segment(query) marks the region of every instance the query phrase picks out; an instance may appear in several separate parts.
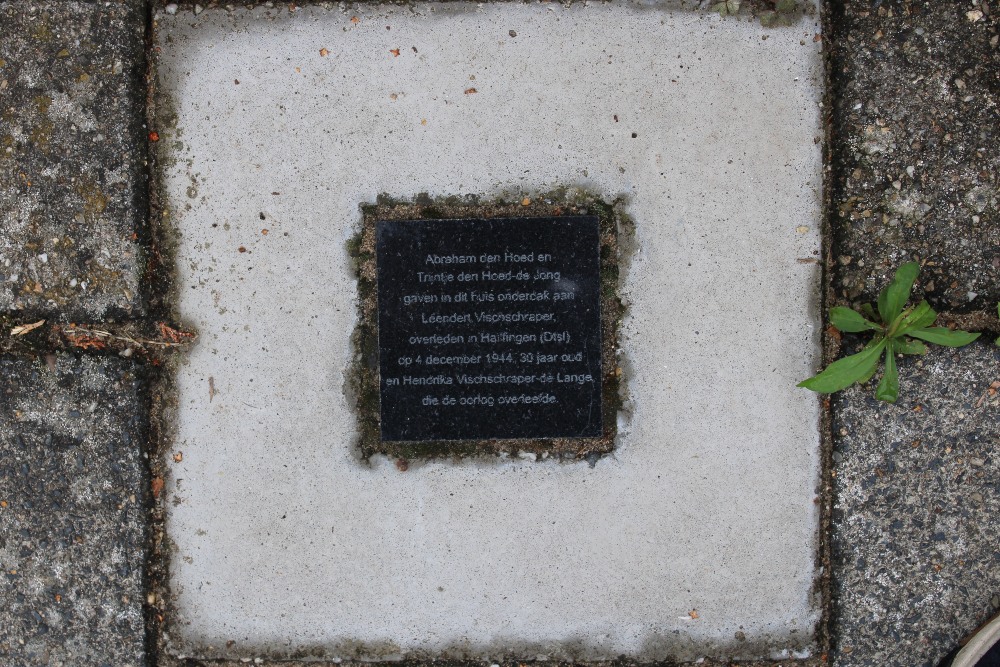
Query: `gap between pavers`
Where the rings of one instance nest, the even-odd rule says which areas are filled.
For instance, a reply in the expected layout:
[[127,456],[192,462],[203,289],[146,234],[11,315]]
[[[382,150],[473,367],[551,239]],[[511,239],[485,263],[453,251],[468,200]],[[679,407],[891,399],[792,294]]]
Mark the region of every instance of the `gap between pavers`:
[[[794,384],[813,372],[818,361],[822,65],[814,16],[779,30],[699,12],[646,5],[455,5],[214,11],[157,16],[160,157],[169,224],[177,232],[177,306],[202,339],[177,373],[178,417],[166,490],[173,604],[164,643],[169,652],[191,655],[355,658],[537,656],[583,660],[801,656],[812,652],[822,604],[814,591],[818,537],[819,400]],[[344,391],[357,291],[345,246],[360,224],[359,206],[385,192],[395,196],[534,193],[580,187],[610,200],[620,198],[637,231],[621,292],[629,307],[621,338],[629,399],[616,452],[596,464],[514,461],[444,461],[412,465],[405,473],[381,457],[364,466],[352,450],[356,422]]]

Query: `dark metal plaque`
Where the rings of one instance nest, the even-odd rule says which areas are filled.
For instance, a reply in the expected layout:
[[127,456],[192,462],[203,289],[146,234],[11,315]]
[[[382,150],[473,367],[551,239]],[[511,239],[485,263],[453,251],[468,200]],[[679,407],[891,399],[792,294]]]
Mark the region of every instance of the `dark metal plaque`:
[[597,216],[562,216],[558,217],[445,220],[377,220],[376,245],[381,431],[382,441],[476,440],[520,438],[585,438],[602,436],[602,406],[599,221]]

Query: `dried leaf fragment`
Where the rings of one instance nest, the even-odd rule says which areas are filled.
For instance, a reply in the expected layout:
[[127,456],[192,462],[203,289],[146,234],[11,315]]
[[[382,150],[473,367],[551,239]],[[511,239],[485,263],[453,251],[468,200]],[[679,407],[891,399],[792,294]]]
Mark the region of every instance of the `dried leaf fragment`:
[[162,491],[164,487],[164,481],[162,477],[153,477],[151,484],[151,488],[154,498],[158,497]]
[[193,333],[181,331],[168,326],[165,322],[159,322],[158,325],[159,330],[164,341],[177,344],[188,342],[196,336]]
[[80,349],[91,349],[100,350],[106,348],[107,344],[104,339],[110,336],[107,332],[86,330],[80,331],[75,330],[75,325],[70,325],[69,329],[65,331],[66,337],[71,345]]
[[183,452],[178,452],[173,455],[173,458],[174,462],[179,463],[183,461]]
[[401,52],[399,48],[394,48],[396,49],[390,49],[390,53],[395,57],[399,57]]
[[20,336],[36,329],[44,324],[46,320],[43,319],[36,322],[28,324],[15,326],[11,330],[11,336]]
[[466,95],[478,93],[477,89],[473,87],[466,89],[464,92]]
[[699,614],[697,610],[693,608],[688,614],[691,619],[697,619],[699,618]]
[[319,51],[320,57],[324,57],[328,56],[329,52],[327,48],[321,48]]

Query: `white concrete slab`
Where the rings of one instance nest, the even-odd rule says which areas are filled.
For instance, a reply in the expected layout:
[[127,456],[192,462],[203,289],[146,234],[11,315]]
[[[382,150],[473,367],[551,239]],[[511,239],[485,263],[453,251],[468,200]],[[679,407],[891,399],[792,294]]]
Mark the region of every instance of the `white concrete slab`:
[[[633,4],[432,4],[278,9],[158,16],[160,106],[178,121],[157,128],[170,153],[163,181],[178,240],[180,312],[202,335],[180,372],[176,452],[166,496],[175,612],[169,631],[172,651],[203,656],[304,655],[365,659],[432,656],[605,659],[623,654],[643,660],[713,656],[769,657],[810,652],[821,607],[813,592],[818,523],[819,405],[815,395],[795,387],[818,363],[820,210],[822,67],[814,17],[780,30],[702,12]],[[359,205],[379,195],[535,193],[562,186],[583,187],[610,199],[623,197],[638,234],[622,293],[630,305],[622,336],[630,401],[616,453],[596,464],[513,461],[415,464],[404,473],[382,458],[365,467],[353,455],[354,416],[343,391],[357,293],[345,245],[360,223]]]

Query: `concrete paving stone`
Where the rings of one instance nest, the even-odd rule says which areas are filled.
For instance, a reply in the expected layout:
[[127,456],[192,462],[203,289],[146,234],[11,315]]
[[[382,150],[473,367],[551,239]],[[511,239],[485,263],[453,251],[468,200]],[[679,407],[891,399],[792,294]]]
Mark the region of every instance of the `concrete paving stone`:
[[924,358],[907,357],[900,363],[901,397],[895,405],[874,400],[871,387],[849,389],[833,398],[835,501],[833,520],[834,641],[833,664],[843,667],[899,665],[933,667],[965,636],[1000,609],[1000,409],[1000,349],[987,339],[957,350],[935,348]]
[[0,577],[0,663],[6,667],[138,667],[145,664],[144,601],[143,580],[146,533],[145,497],[148,481],[144,456],[144,409],[134,363],[116,358],[53,356],[46,360],[0,357]]
[[1000,133],[1000,51],[995,3],[924,2],[878,2],[851,0],[832,4],[832,88],[834,103],[834,175],[831,186],[834,211],[834,256],[839,264],[832,283],[837,294],[846,299],[873,299],[900,263],[914,257],[926,262],[916,294],[925,297],[939,310],[994,310],[1000,294]]
[[145,3],[141,0],[94,2],[51,0],[0,0],[0,309],[70,320],[97,320],[107,317],[132,316],[141,311],[140,281],[142,262],[137,236],[145,222],[145,188],[144,55]]
[[[820,400],[794,384],[814,372],[819,356],[823,64],[815,14],[776,30],[666,3],[374,4],[211,10],[158,15],[158,119],[166,212],[177,238],[179,310],[201,337],[177,375],[177,430],[165,490],[172,599],[165,642],[168,652],[205,657],[463,658],[696,659],[700,656],[762,658],[813,654],[822,605],[815,593],[817,546]],[[403,199],[427,196],[535,197],[561,187],[582,189],[621,206],[636,228],[621,290],[629,305],[621,336],[628,395],[616,450],[596,463],[505,459],[411,461],[406,472],[381,456],[362,463],[353,450],[357,422],[344,388],[356,318],[356,285],[347,246],[362,221],[359,207],[385,193]]]

